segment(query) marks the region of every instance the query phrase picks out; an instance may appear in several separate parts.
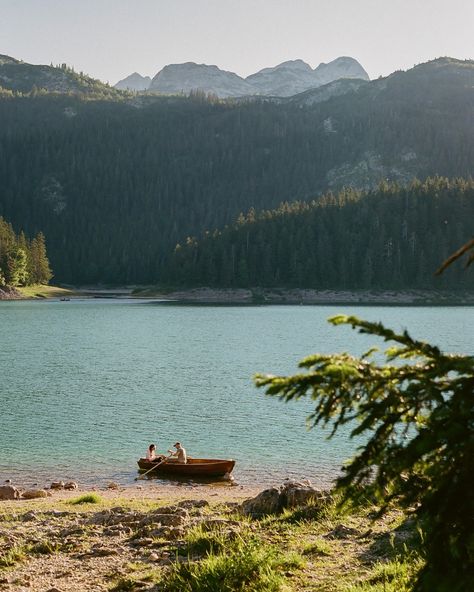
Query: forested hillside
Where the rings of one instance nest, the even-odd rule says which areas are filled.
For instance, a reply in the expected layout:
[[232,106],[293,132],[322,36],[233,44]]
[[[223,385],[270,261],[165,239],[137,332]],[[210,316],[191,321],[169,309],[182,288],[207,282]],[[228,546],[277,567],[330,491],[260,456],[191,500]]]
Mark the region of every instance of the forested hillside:
[[474,278],[459,266],[452,266],[442,278],[435,277],[434,272],[448,255],[472,236],[474,215],[474,182],[436,178],[423,183],[413,182],[407,187],[384,183],[376,191],[360,192],[351,189],[321,197],[317,202],[285,204],[274,210],[257,213],[253,210],[226,229],[207,234],[200,240],[190,239],[177,247],[168,272],[168,282],[187,285],[232,286],[242,287],[259,286],[269,287],[276,286],[328,289],[369,288],[393,289],[408,288],[474,288]]
[[[442,59],[359,86],[344,94],[312,105],[306,92],[301,101],[221,101],[199,97],[138,97],[91,101],[79,96],[33,93],[22,95],[0,92],[0,214],[32,236],[41,230],[48,236],[48,249],[57,280],[70,283],[156,283],[162,280],[174,247],[189,237],[234,223],[240,212],[276,208],[281,202],[310,201],[328,189],[376,187],[381,179],[407,183],[415,176],[423,179],[430,175],[470,177],[474,172],[474,63]],[[333,236],[340,226],[325,229]]]
[[10,224],[0,217],[0,286],[22,286],[48,283],[52,276],[47,255],[44,235],[40,233],[31,240],[27,238],[23,232],[17,235]]

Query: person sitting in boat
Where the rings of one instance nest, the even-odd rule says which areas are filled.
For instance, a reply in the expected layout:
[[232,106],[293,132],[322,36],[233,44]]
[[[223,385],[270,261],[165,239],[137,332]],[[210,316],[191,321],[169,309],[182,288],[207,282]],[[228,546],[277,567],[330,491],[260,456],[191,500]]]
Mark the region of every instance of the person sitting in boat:
[[163,456],[164,455],[157,455],[156,452],[156,445],[154,444],[150,444],[147,451],[146,455],[146,459],[149,461],[158,461],[162,460]]
[[177,449],[174,451],[172,450],[168,450],[171,456],[167,460],[167,462],[175,462],[183,464],[187,464],[187,457],[186,450],[182,446],[180,442],[176,442],[174,446]]

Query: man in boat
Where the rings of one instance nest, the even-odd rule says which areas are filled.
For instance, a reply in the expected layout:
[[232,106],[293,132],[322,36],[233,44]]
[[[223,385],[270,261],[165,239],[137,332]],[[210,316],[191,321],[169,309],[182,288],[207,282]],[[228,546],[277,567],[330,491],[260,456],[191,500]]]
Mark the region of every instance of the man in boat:
[[175,462],[183,464],[187,464],[187,457],[186,450],[182,446],[180,442],[176,442],[174,446],[176,449],[175,451],[171,450],[168,450],[171,456],[171,457],[167,459],[167,462]]

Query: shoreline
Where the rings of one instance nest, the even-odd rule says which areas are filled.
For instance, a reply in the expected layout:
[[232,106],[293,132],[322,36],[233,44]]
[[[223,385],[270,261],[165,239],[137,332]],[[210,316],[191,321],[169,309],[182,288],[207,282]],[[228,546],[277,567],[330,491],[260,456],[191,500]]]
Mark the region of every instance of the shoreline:
[[[228,589],[250,589],[252,580],[264,585],[270,572],[279,585],[270,589],[306,592],[317,590],[344,590],[356,582],[370,584],[383,566],[398,566],[400,552],[411,543],[415,534],[415,523],[394,506],[382,519],[374,519],[375,506],[355,508],[349,513],[338,513],[331,492],[314,489],[309,482],[292,482],[269,489],[228,488],[220,492],[199,488],[193,491],[165,491],[161,488],[122,488],[110,491],[78,490],[53,492],[52,496],[26,500],[0,501],[0,590],[11,592],[72,592],[177,591],[198,589],[217,590],[223,581]],[[221,567],[218,587],[197,587],[198,583],[207,582],[208,567],[213,571],[217,562]]]
[[[113,485],[117,487],[81,486],[71,490],[43,488],[30,488],[25,491],[34,490],[45,491],[47,496],[30,499],[22,498],[11,500],[0,500],[0,513],[4,511],[21,510],[32,505],[39,510],[58,505],[62,506],[83,495],[98,494],[105,505],[113,505],[126,502],[139,503],[161,502],[174,503],[186,499],[199,500],[204,499],[210,503],[240,502],[247,498],[255,496],[268,486],[264,485],[224,485],[202,484],[156,485],[140,479],[133,485]],[[10,484],[15,488],[15,482]]]
[[0,301],[37,300],[115,299],[123,299],[159,301],[163,304],[206,305],[304,305],[338,306],[345,305],[370,306],[474,306],[474,292],[467,290],[459,291],[408,289],[404,290],[322,290],[299,288],[215,288],[203,287],[172,290],[141,286],[104,287],[98,286],[71,287],[49,286],[33,286],[26,288],[0,287]]

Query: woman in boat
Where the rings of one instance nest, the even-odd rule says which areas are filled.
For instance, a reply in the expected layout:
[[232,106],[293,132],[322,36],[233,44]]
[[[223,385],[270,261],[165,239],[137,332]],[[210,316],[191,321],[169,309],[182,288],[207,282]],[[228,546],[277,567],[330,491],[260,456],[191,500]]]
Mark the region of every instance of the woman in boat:
[[146,459],[150,461],[158,461],[162,460],[163,456],[164,455],[157,455],[156,452],[156,445],[154,444],[150,444],[147,451],[146,455]]

